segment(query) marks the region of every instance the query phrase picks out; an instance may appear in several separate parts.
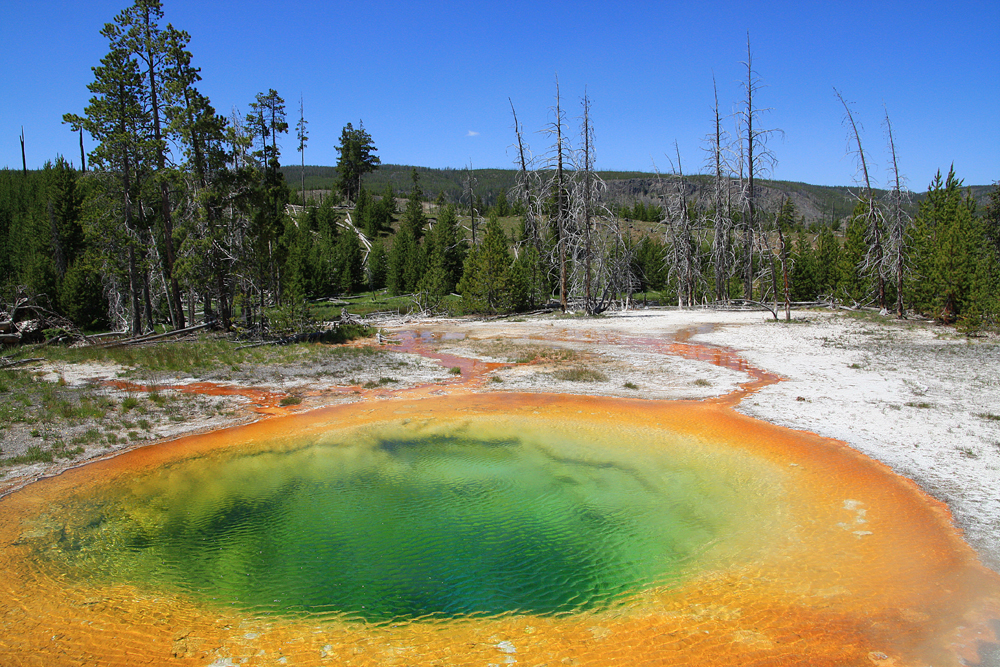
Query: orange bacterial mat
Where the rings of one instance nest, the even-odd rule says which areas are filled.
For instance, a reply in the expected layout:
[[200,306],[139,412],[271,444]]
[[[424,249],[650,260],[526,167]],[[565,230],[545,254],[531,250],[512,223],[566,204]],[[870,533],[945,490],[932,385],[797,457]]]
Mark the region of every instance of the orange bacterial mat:
[[[482,394],[375,401],[332,407],[138,449],[34,483],[0,501],[0,665],[507,665],[932,665],[938,667],[976,660],[979,641],[995,641],[989,627],[1000,618],[1000,576],[982,566],[954,527],[946,507],[882,465],[836,441],[763,423],[736,413],[719,402],[662,402],[558,395]],[[684,577],[643,589],[608,608],[560,614],[505,613],[491,616],[375,623],[348,619],[268,616],[208,606],[180,593],[129,583],[95,584],[40,567],[31,556],[41,542],[54,551],[71,539],[58,512],[68,498],[84,497],[98,487],[219,451],[280,446],[290,438],[361,428],[464,428],[471,424],[484,429],[531,431],[554,425],[620,457],[703,457],[748,498],[731,533],[706,546]]]

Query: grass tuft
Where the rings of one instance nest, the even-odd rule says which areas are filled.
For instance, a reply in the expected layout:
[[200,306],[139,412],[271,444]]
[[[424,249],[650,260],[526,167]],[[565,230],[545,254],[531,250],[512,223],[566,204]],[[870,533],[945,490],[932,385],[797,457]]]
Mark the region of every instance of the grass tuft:
[[607,376],[603,373],[597,370],[583,367],[575,367],[573,368],[557,370],[553,375],[558,379],[566,381],[581,382],[602,382],[608,380]]

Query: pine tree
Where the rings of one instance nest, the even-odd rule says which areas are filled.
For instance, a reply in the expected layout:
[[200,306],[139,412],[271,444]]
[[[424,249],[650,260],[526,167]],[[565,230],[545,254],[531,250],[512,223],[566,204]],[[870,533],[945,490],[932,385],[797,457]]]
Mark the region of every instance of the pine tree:
[[970,193],[962,191],[962,181],[956,177],[952,167],[944,180],[939,171],[930,185],[925,200],[921,203],[913,232],[913,274],[909,286],[915,308],[931,315],[941,322],[954,322],[972,303],[977,265],[986,239],[982,226],[975,217],[975,202]]
[[526,300],[525,295],[517,290],[524,287],[515,283],[512,268],[513,264],[506,237],[496,216],[489,216],[481,243],[470,250],[465,263],[463,275],[458,287],[466,307],[471,311],[495,313],[500,312],[510,312]]
[[401,228],[406,227],[412,235],[417,244],[422,240],[427,220],[423,212],[423,198],[419,183],[419,176],[417,171],[413,168],[412,173],[413,187],[408,197],[406,206],[400,224]]
[[415,291],[424,272],[424,259],[421,247],[417,243],[413,236],[411,228],[407,226],[401,226],[400,230],[396,235],[388,257],[387,286],[392,294],[398,295]]
[[831,228],[823,225],[817,240],[816,264],[817,268],[818,295],[832,296],[835,292],[839,276],[840,255],[841,251],[840,245]]
[[868,248],[866,234],[868,226],[867,205],[865,201],[858,201],[846,228],[844,244],[839,257],[837,284],[837,294],[840,299],[859,304],[869,301],[871,289],[871,281],[862,269]]
[[339,154],[337,169],[339,177],[337,187],[345,199],[354,202],[361,189],[362,176],[377,169],[381,163],[379,157],[374,154],[377,150],[374,146],[371,135],[363,128],[363,123],[359,121],[359,126],[356,130],[350,122],[343,128],[340,140],[340,145],[335,148]]
[[791,282],[792,298],[796,301],[810,301],[815,300],[822,290],[820,285],[818,261],[810,239],[806,235],[805,230],[800,228],[796,236],[792,261]]
[[365,268],[366,277],[368,284],[370,290],[374,291],[386,287],[388,268],[388,259],[383,240],[378,238],[373,241],[371,249],[367,257]]
[[461,276],[464,259],[464,242],[460,241],[457,214],[453,205],[447,205],[440,212],[436,223],[427,237],[426,244],[428,268],[421,282],[420,289],[434,297],[442,297],[454,291]]

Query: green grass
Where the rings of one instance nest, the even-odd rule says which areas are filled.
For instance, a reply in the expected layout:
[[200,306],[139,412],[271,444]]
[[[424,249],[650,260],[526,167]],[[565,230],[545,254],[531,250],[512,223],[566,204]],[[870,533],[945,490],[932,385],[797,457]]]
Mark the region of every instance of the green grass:
[[561,369],[553,373],[554,377],[563,381],[584,382],[600,382],[607,381],[607,376],[603,373],[597,370],[583,367],[573,367],[575,368]]
[[933,407],[933,404],[926,402],[908,402],[904,404],[908,407],[911,407],[921,409],[929,409]]
[[630,381],[626,381],[623,386],[624,386],[624,388],[635,390],[639,388],[638,385]]
[[22,464],[27,464],[39,462],[53,462],[53,453],[50,451],[42,450],[40,446],[34,445],[27,449],[26,454],[0,459],[0,464],[5,466]]
[[462,371],[460,367],[456,366],[449,369],[449,373],[453,375],[461,375]]
[[1000,421],[1000,414],[985,412],[983,413],[977,413],[976,417],[977,416],[983,419],[994,421]]
[[300,396],[290,395],[282,398],[279,402],[280,406],[298,405],[302,403],[302,399]]
[[[135,347],[101,348],[94,347],[66,348],[55,346],[46,349],[45,357],[72,363],[96,361],[110,362],[129,368],[128,376],[144,379],[152,374],[167,373],[199,374],[207,370],[226,369],[238,370],[244,367],[307,362],[329,354],[364,355],[363,348],[342,348],[324,344],[299,343],[290,345],[268,345],[250,348],[238,349],[243,343],[215,335],[207,335],[192,341],[163,342],[155,345]],[[350,324],[339,328],[336,334],[328,337],[327,342],[337,344],[360,338],[374,336],[374,329],[360,325]],[[149,382],[155,387],[158,382]]]

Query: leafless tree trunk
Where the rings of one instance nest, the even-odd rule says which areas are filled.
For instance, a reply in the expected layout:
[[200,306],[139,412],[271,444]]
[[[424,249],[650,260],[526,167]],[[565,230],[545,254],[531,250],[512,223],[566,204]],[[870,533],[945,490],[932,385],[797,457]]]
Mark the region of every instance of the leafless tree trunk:
[[590,122],[590,98],[585,94],[583,99],[582,134],[583,145],[580,166],[583,176],[583,195],[582,199],[583,209],[584,254],[585,270],[585,312],[590,315],[594,314],[594,305],[591,290],[591,270],[592,248],[591,237],[592,193],[591,186],[593,178],[593,171],[594,159],[592,147],[592,128]]
[[676,278],[678,307],[691,306],[695,304],[697,264],[695,241],[692,231],[692,223],[687,195],[687,182],[684,176],[678,147],[675,141],[675,150],[677,161],[672,180],[672,192],[667,196],[664,207],[667,242],[670,248],[670,273]]
[[511,106],[517,143],[518,156],[515,162],[518,168],[517,184],[515,188],[514,201],[520,201],[524,210],[525,233],[536,250],[541,252],[541,240],[538,226],[539,218],[537,208],[537,194],[538,190],[537,173],[534,169],[528,148],[524,141],[522,128],[519,123],[511,100],[509,99]]
[[25,176],[27,175],[26,163],[25,142],[23,127],[23,125],[21,129],[20,140],[20,144],[22,156],[22,169]]
[[554,168],[554,179],[551,185],[555,190],[555,205],[554,218],[556,237],[556,246],[559,276],[560,307],[565,313],[568,301],[567,249],[567,233],[568,211],[566,175],[564,169],[568,150],[564,133],[565,120],[562,109],[558,78],[556,78],[556,101],[554,109],[554,119],[547,129],[547,133],[555,137],[555,143],[549,158],[550,165]]
[[743,83],[744,97],[736,113],[738,128],[740,166],[741,198],[743,217],[744,264],[743,268],[744,288],[744,298],[752,301],[754,274],[753,268],[754,242],[760,226],[758,221],[759,195],[755,181],[769,172],[776,163],[776,158],[767,146],[768,138],[781,130],[761,128],[761,116],[771,109],[755,107],[755,96],[763,86],[759,75],[753,68],[752,52],[748,33],[747,40],[746,78]]
[[475,195],[474,191],[476,183],[476,180],[473,174],[471,162],[467,169],[467,174],[464,183],[464,190],[469,202],[470,220],[470,229],[472,240],[472,245],[475,246],[477,242],[476,238],[477,226],[477,216],[478,212],[475,208]]
[[849,141],[857,147],[856,155],[863,178],[863,193],[858,198],[864,207],[865,235],[867,250],[860,272],[872,275],[876,281],[878,306],[885,311],[886,306],[885,281],[883,271],[882,211],[874,197],[865,154],[863,150],[857,125],[849,106],[839,91],[834,89],[845,110],[846,116],[845,120],[850,129]]
[[305,207],[306,203],[304,184],[304,153],[308,138],[308,134],[306,129],[308,121],[304,119],[304,99],[300,94],[300,118],[296,126],[298,145],[298,151],[301,155],[300,170],[300,187],[302,206]]
[[906,268],[906,248],[911,220],[904,207],[909,193],[903,188],[903,180],[900,174],[890,119],[886,110],[884,122],[892,161],[892,169],[891,173],[892,187],[888,193],[888,232],[886,240],[886,269],[893,275],[896,285],[896,310],[897,318],[903,318],[905,314],[903,285]]
[[715,300],[727,303],[729,299],[728,284],[731,267],[731,235],[732,217],[728,209],[729,197],[726,196],[729,190],[728,167],[724,173],[723,141],[726,137],[722,125],[718,99],[717,87],[713,76],[713,88],[715,96],[714,115],[714,132],[710,135],[709,164],[713,174],[713,211],[712,222],[713,232],[712,261],[714,266]]
[[85,173],[87,169],[86,164],[86,155],[84,150],[83,137],[83,130],[82,126],[79,130],[79,143],[81,159],[81,172]]

